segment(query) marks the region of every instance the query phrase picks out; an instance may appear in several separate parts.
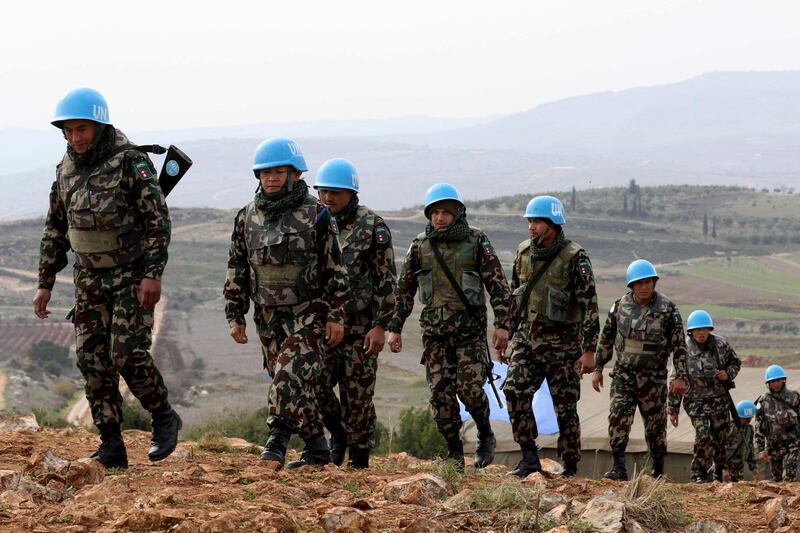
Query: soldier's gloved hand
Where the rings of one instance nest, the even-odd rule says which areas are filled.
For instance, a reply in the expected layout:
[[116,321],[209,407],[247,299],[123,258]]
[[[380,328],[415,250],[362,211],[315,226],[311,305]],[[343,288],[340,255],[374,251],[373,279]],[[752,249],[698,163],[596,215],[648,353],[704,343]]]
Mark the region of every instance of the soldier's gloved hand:
[[402,342],[401,333],[391,332],[389,335],[388,342],[391,353],[397,353],[401,352],[402,348]]
[[246,330],[246,325],[233,325],[230,330],[230,334],[233,339],[238,343],[243,344],[247,344],[248,340],[245,330]]
[[340,324],[332,322],[327,322],[325,326],[325,337],[327,341],[327,347],[334,347],[340,343],[344,335],[344,326]]
[[364,344],[365,355],[369,356],[378,354],[383,350],[385,343],[385,329],[381,326],[375,326],[366,333]]
[[498,328],[494,330],[492,338],[492,344],[496,351],[496,354],[499,358],[504,355],[509,343],[509,338],[508,331],[504,328]]
[[669,388],[670,392],[678,396],[684,396],[687,390],[687,387],[685,383],[682,379],[673,379],[670,383]]
[[585,351],[581,356],[578,361],[578,367],[579,375],[587,374],[592,373],[595,369],[595,353],[592,351]]
[[674,427],[678,427],[679,423],[679,415],[677,414],[670,414],[669,417],[670,422],[673,426]]
[[602,369],[596,369],[592,376],[592,386],[595,391],[600,392],[603,386],[603,378]]
[[50,313],[47,309],[47,305],[51,298],[51,290],[40,288],[37,291],[32,302],[35,316],[41,319],[46,319]]
[[160,300],[161,286],[161,281],[149,278],[143,278],[138,288],[138,298],[140,302],[145,309],[153,309],[156,303]]

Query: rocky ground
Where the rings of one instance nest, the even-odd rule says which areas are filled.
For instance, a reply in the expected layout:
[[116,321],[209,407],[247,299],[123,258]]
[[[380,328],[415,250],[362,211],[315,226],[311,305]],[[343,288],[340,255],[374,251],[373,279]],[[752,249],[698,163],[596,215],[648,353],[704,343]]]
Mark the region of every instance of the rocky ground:
[[149,434],[139,431],[125,431],[131,462],[130,469],[105,471],[98,463],[84,458],[96,449],[98,437],[82,429],[36,429],[35,419],[0,421],[0,455],[0,531],[58,532],[167,531],[183,532],[274,531],[405,531],[409,532],[478,531],[626,532],[631,531],[751,532],[800,531],[791,524],[800,524],[800,485],[769,483],[686,485],[655,481],[645,475],[627,483],[580,479],[564,480],[557,476],[559,464],[548,462],[546,475],[535,474],[524,480],[508,479],[506,467],[492,466],[481,473],[469,468],[463,477],[444,463],[417,460],[402,454],[376,458],[368,471],[333,468],[275,471],[258,459],[258,448],[242,441],[214,438],[182,443],[174,455],[155,465],[146,459]]

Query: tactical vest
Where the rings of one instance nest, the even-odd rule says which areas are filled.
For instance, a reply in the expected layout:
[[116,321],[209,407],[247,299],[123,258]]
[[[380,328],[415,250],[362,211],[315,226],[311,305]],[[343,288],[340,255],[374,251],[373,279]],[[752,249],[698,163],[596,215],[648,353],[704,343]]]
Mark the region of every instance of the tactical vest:
[[800,396],[797,392],[784,389],[778,394],[770,392],[757,401],[769,425],[769,431],[768,440],[780,442],[795,440],[800,436],[798,432],[799,426],[798,408],[800,408]]
[[[137,258],[144,253],[143,238],[146,230],[138,219],[123,187],[125,158],[128,151],[124,150],[116,153],[95,168],[82,172],[78,170],[67,154],[57,168],[58,192],[67,212],[68,237],[78,263],[89,268],[107,268],[119,266]],[[131,143],[121,132],[117,131],[116,147],[120,148]],[[124,255],[113,253],[125,249]]]
[[[570,324],[582,322],[583,318],[583,309],[578,305],[571,282],[570,269],[571,260],[582,250],[581,246],[573,242],[569,242],[552,261],[547,270],[539,279],[536,284],[531,290],[526,312],[528,322],[566,323]],[[528,239],[520,244],[517,249],[518,263],[518,277],[521,285],[515,291],[515,295],[520,298],[527,288],[526,284],[533,274],[534,268],[530,247],[532,242]]]
[[630,291],[617,303],[617,333],[614,346],[617,353],[618,363],[623,366],[638,368],[666,369],[667,361],[668,336],[667,331],[672,318],[670,312],[670,300],[656,291],[655,296],[647,306],[643,307],[637,303]]
[[721,354],[720,343],[724,349],[724,340],[712,334],[706,344],[706,348],[702,349],[691,336],[687,336],[688,355],[686,361],[689,382],[686,397],[690,399],[703,399],[723,396],[727,391],[723,383],[716,379],[715,375],[725,368],[719,368],[710,343],[717,343],[717,351]]
[[350,297],[345,306],[345,310],[349,316],[372,308],[373,288],[371,254],[377,217],[367,207],[359,206],[356,213],[355,221],[346,228],[340,228],[339,241],[342,252],[343,263],[348,268],[348,280],[350,291]]
[[[471,306],[485,306],[484,288],[477,256],[479,245],[480,230],[471,227],[469,238],[456,242],[437,242],[437,246],[451,273],[460,286]],[[419,301],[429,307],[438,308],[447,306],[455,310],[464,310],[465,307],[434,255],[431,243],[424,232],[418,235],[420,271],[418,275]]]
[[250,267],[251,299],[256,303],[266,307],[284,306],[307,302],[319,297],[321,293],[320,264],[315,240],[317,235],[314,229],[317,221],[318,205],[314,198],[309,197],[297,208],[285,212],[276,220],[268,220],[252,201],[247,207],[245,214],[245,237]]

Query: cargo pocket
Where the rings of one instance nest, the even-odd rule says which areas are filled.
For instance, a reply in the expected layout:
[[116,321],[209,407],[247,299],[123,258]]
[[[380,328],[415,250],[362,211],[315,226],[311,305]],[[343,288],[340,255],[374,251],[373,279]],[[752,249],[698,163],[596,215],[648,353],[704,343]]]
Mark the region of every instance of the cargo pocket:
[[432,303],[433,299],[433,287],[432,270],[428,269],[418,271],[417,276],[419,291],[419,300],[421,304],[428,305]]
[[480,306],[484,305],[484,289],[481,277],[479,272],[467,271],[463,271],[461,278],[461,283],[464,294],[469,304],[475,306]]
[[89,191],[76,191],[70,199],[70,204],[68,210],[69,227],[80,229],[94,229],[95,225],[94,219],[91,208],[90,194]]
[[546,286],[547,295],[546,314],[548,319],[554,322],[565,322],[567,319],[567,315],[570,301],[570,297],[569,293],[552,286]]

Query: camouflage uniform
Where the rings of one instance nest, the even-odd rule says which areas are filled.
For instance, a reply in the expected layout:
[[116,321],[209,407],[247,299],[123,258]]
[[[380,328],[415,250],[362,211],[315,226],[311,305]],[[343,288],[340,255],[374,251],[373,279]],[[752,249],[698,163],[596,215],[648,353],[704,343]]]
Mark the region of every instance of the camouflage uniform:
[[40,249],[39,272],[39,288],[51,290],[58,272],[66,266],[68,249],[75,251],[74,275],[76,302],[74,318],[78,366],[85,380],[85,391],[95,425],[122,422],[122,398],[119,391],[119,375],[123,377],[129,389],[150,413],[168,407],[168,392],[149,352],[154,310],[145,310],[138,300],[137,289],[144,277],[160,280],[166,264],[171,225],[163,194],[155,178],[155,169],[147,156],[134,149],[122,131],[110,129],[114,137],[111,155],[93,167],[79,168],[68,153],[57,167],[56,179],[51,188],[49,210]]
[[578,244],[564,240],[556,257],[531,291],[526,310],[519,308],[528,281],[547,259],[541,258],[533,259],[531,253],[531,240],[527,239],[518,246],[512,277],[513,295],[511,313],[513,324],[509,367],[503,390],[506,397],[515,441],[521,445],[533,444],[538,436],[538,430],[532,407],[533,396],[546,378],[551,393],[559,427],[558,454],[566,462],[576,464],[580,459],[580,423],[577,411],[577,402],[580,396],[580,378],[574,365],[584,351],[594,351],[599,325],[596,290],[590,261],[584,249]]
[[226,317],[230,326],[244,325],[250,302],[254,301],[254,320],[262,345],[264,365],[272,379],[268,394],[268,425],[272,428],[277,424],[293,432],[299,431],[303,439],[323,434],[317,401],[314,389],[320,378],[326,321],[343,325],[344,319],[341,309],[347,299],[346,270],[341,261],[341,254],[336,236],[336,227],[327,210],[307,193],[300,205],[286,210],[271,221],[253,201],[238,212],[235,219],[224,290]]
[[729,433],[726,445],[726,451],[728,459],[727,468],[731,477],[731,481],[739,481],[743,479],[745,462],[752,473],[758,469],[754,447],[754,430],[752,425],[748,423],[738,427],[733,423]]
[[[721,370],[726,371],[732,383],[741,368],[741,362],[733,349],[724,338],[714,335],[710,335],[704,346],[700,346],[690,335],[687,339],[688,354],[686,359],[687,389],[685,397],[670,393],[668,400],[668,411],[670,415],[678,415],[682,401],[695,429],[695,440],[691,468],[692,476],[705,478],[713,462],[721,470],[726,463],[726,441],[732,429],[733,422],[730,417],[732,401],[725,383],[715,378],[715,374]],[[716,357],[712,348],[712,341],[716,346]]]
[[612,451],[622,452],[626,449],[637,406],[644,420],[646,438],[651,458],[655,462],[664,460],[667,452],[666,434],[667,370],[668,357],[672,354],[676,377],[686,382],[685,360],[687,351],[682,320],[677,307],[665,295],[655,291],[648,305],[640,306],[635,300],[631,290],[612,306],[599,339],[595,359],[596,367],[599,371],[611,360],[614,349],[617,354],[610,390],[611,402],[609,413],[609,434]]
[[[374,434],[377,420],[373,400],[378,362],[378,354],[365,356],[364,344],[366,333],[376,325],[386,329],[391,318],[395,303],[394,290],[396,271],[390,233],[382,218],[364,206],[359,206],[355,214],[348,220],[337,219],[339,226],[339,240],[342,250],[343,264],[347,267],[350,297],[345,307],[347,315],[344,338],[336,347],[326,349],[322,388],[317,392],[323,419],[344,420],[348,437],[348,445],[357,448],[374,448]],[[333,392],[333,386],[338,383],[340,400]]]
[[798,457],[800,450],[800,428],[798,424],[800,417],[800,393],[784,388],[778,393],[770,391],[756,400],[757,409],[756,414],[755,435],[756,447],[758,452],[765,450],[768,452],[772,476],[775,481],[795,481]]
[[419,318],[423,334],[424,353],[420,362],[425,365],[427,379],[431,393],[431,404],[439,432],[449,441],[457,439],[461,424],[459,398],[475,421],[487,419],[489,408],[488,400],[483,389],[488,370],[483,355],[486,351],[486,318],[484,286],[489,293],[491,305],[495,314],[494,327],[508,329],[507,320],[509,290],[502,267],[486,235],[478,229],[470,227],[468,237],[462,240],[436,243],[456,280],[461,282],[461,287],[469,302],[479,313],[480,324],[475,323],[440,267],[432,251],[432,245],[425,233],[419,234],[410,245],[397,283],[395,312],[389,330],[400,334],[406,318],[412,312],[414,295],[419,287],[419,298],[424,307]]

